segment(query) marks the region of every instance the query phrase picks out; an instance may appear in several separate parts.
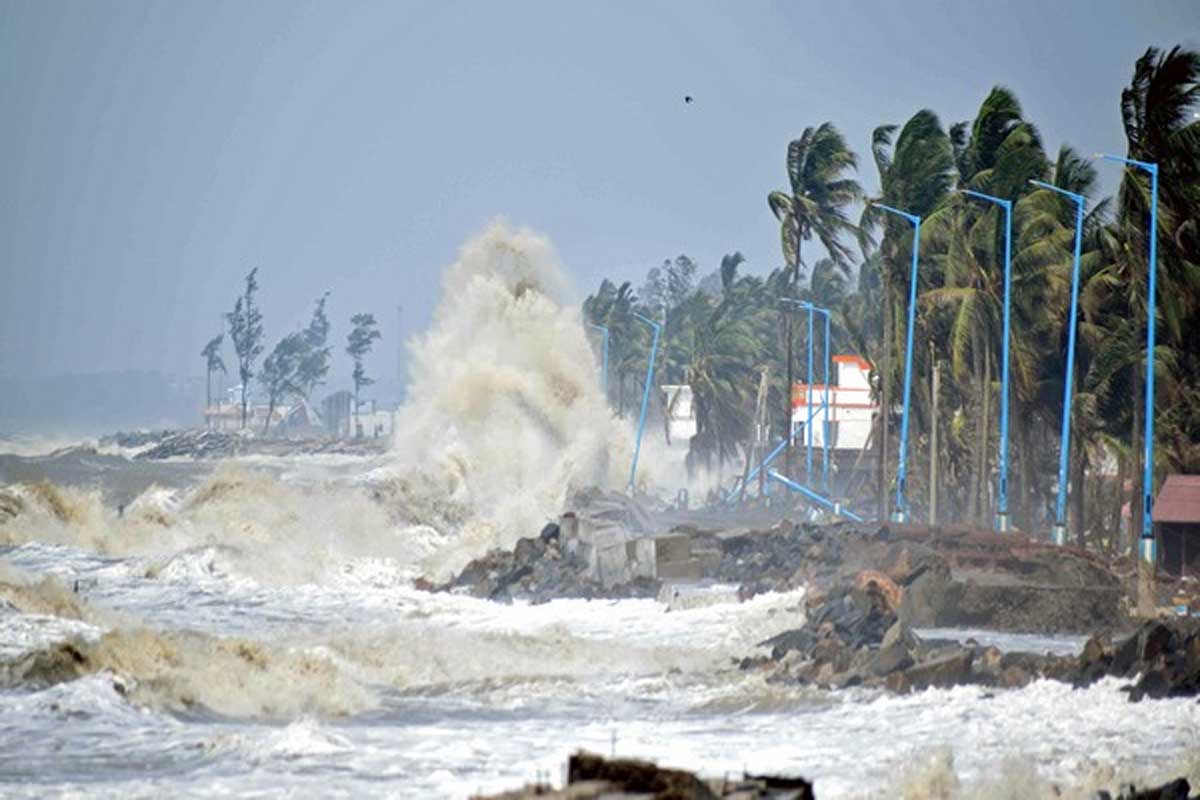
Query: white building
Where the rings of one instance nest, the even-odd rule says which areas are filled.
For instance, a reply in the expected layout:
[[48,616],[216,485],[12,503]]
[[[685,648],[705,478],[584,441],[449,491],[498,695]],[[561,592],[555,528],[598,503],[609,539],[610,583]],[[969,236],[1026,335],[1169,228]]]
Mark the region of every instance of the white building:
[[[794,383],[792,396],[793,430],[797,431],[797,443],[808,442],[803,430],[812,410],[813,432],[812,445],[824,447],[826,418],[828,422],[830,448],[837,450],[858,451],[866,445],[879,407],[871,400],[870,365],[865,359],[855,355],[836,355],[831,358],[836,385]],[[829,406],[827,418],[822,404],[827,401]]]
[[659,388],[664,394],[664,406],[666,410],[667,432],[672,443],[687,446],[697,431],[697,425],[691,385],[683,385],[663,385]]

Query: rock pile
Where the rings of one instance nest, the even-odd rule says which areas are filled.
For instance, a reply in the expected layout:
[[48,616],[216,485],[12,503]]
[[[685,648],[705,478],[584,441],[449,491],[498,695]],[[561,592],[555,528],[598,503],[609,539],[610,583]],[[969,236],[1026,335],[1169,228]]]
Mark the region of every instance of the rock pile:
[[606,798],[633,797],[667,800],[812,800],[814,796],[811,783],[800,777],[755,776],[744,775],[739,779],[703,780],[690,771],[661,768],[650,762],[632,759],[605,759],[600,756],[581,751],[569,757],[567,784],[561,792],[542,784],[528,786],[523,789],[494,796],[489,800],[525,800],[530,797],[545,800],[602,800]]
[[877,573],[860,582],[809,598],[805,624],[760,643],[770,654],[742,660],[742,670],[766,670],[771,682],[838,688],[865,685],[901,692],[968,684],[1009,688],[1021,686],[1041,677],[1086,686],[1108,675],[1131,680],[1127,688],[1131,700],[1200,695],[1200,620],[1150,621],[1115,643],[1110,635],[1092,637],[1078,657],[1006,652],[976,644],[920,639],[903,619],[886,576]]
[[151,461],[179,458],[202,460],[218,459],[249,455],[266,455],[281,456],[327,454],[366,455],[384,452],[388,446],[386,438],[351,440],[309,437],[292,439],[256,436],[249,432],[232,432],[201,430],[185,430],[129,434],[118,434],[110,440],[123,447],[148,447],[135,456],[136,460]]
[[722,556],[710,576],[718,580],[741,584],[744,594],[803,587],[825,591],[848,584],[866,570],[888,576],[905,598],[900,615],[912,627],[974,627],[1044,633],[1088,633],[1097,628],[1117,628],[1125,619],[1121,581],[1104,565],[1081,551],[1052,547],[1012,533],[1003,537],[960,530],[897,529],[843,524],[825,526],[799,525],[785,521],[767,531],[741,532],[735,535],[696,533],[716,539]]
[[447,583],[433,588],[440,591],[461,591],[477,597],[504,602],[520,599],[540,603],[557,598],[654,597],[658,591],[658,581],[646,578],[636,578],[628,582],[607,586],[590,576],[587,558],[584,552],[565,546],[558,523],[548,523],[537,537],[519,539],[512,551],[494,550],[468,564],[461,573]]

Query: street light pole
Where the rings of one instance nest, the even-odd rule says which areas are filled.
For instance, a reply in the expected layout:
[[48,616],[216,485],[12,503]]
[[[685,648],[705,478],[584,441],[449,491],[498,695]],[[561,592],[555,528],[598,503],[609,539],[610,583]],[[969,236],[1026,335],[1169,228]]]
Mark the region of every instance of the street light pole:
[[830,455],[830,369],[831,347],[830,338],[831,318],[830,309],[824,309],[825,323],[824,334],[825,344],[824,353],[825,357],[824,362],[823,445],[823,490],[826,496],[830,495],[829,469]]
[[[912,358],[920,242],[921,217],[881,204],[875,203],[874,207],[904,218],[914,225],[914,234],[910,275],[909,300],[907,314],[907,324],[901,436],[896,483],[895,509],[893,513],[893,521],[902,524],[908,521],[908,509],[906,495],[907,449],[911,388]],[[890,409],[881,409],[882,414],[890,413]]]
[[999,467],[998,492],[998,506],[995,524],[998,532],[1007,532],[1009,524],[1008,515],[1008,447],[1010,337],[1011,315],[1011,245],[1012,223],[1012,201],[970,190],[963,189],[962,193],[997,204],[1005,210],[1005,232],[1002,360]]
[[809,312],[809,360],[806,415],[805,420],[805,432],[808,449],[806,480],[811,481],[811,450],[812,442],[811,427],[813,422],[812,401],[813,322],[812,315],[816,313],[824,316],[825,353],[824,374],[825,386],[823,396],[823,468],[823,489],[828,495],[829,487],[829,409],[830,393],[829,380],[831,347],[830,340],[831,313],[830,309],[817,306],[809,302],[790,298],[780,298],[780,302],[796,306]]
[[1139,550],[1142,560],[1152,567],[1156,562],[1156,547],[1152,519],[1153,485],[1155,368],[1156,301],[1158,164],[1109,155],[1098,154],[1102,159],[1139,168],[1147,172],[1151,181],[1151,200],[1149,229],[1147,320],[1147,354],[1145,396],[1145,409],[1142,499],[1142,529]]
[[653,332],[651,349],[647,369],[638,425],[636,433],[635,446],[631,467],[628,489],[631,496],[634,492],[636,474],[643,432],[647,413],[650,390],[652,385],[658,343],[661,328],[660,324],[636,312],[630,312],[634,317],[651,327]]
[[813,440],[811,418],[811,413],[813,397],[813,344],[814,322],[814,306],[807,302],[806,307],[808,312],[807,327],[807,339],[806,343],[807,351],[807,405],[809,420],[806,424],[806,461],[805,474],[806,480],[811,486],[812,480],[812,454]]
[[1081,243],[1086,197],[1038,180],[1030,180],[1032,184],[1070,198],[1076,206],[1074,248],[1069,318],[1067,363],[1064,381],[1063,412],[1061,426],[1058,483],[1058,494],[1056,504],[1056,518],[1053,533],[1054,542],[1060,546],[1066,544],[1066,512],[1071,413],[1072,408],[1079,283],[1080,279]]

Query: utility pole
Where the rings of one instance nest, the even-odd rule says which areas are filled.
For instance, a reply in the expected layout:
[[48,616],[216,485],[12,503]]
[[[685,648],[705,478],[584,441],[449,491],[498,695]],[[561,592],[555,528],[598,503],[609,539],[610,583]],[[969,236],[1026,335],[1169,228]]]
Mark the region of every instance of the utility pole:
[[[767,399],[769,384],[768,376],[769,368],[764,366],[761,373],[756,403],[756,434],[757,442],[755,459],[760,462],[765,459],[769,438],[769,424],[767,410]],[[759,498],[764,497],[766,488],[766,469],[759,469]]]
[[930,449],[929,525],[934,527],[937,523],[938,485],[938,460],[939,456],[938,437],[940,417],[939,416],[940,363],[936,359],[932,342],[930,346],[931,370],[931,399],[932,411]]

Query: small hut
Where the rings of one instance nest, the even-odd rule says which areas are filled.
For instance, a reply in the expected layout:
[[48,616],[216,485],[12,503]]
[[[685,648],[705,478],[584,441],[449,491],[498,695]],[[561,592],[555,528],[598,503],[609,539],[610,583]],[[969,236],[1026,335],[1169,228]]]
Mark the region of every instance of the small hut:
[[1160,548],[1160,566],[1166,571],[1180,575],[1200,575],[1200,475],[1173,474],[1168,476],[1162,486],[1152,509],[1152,517]]

